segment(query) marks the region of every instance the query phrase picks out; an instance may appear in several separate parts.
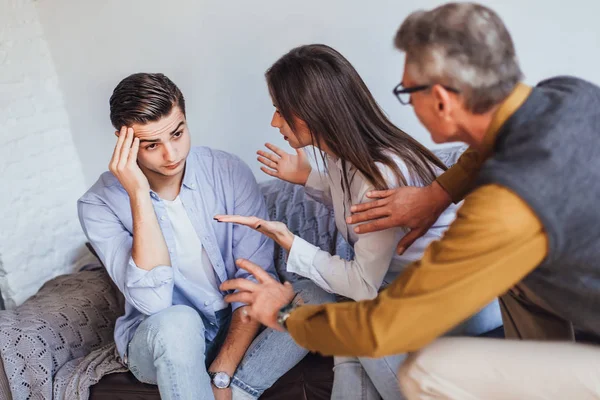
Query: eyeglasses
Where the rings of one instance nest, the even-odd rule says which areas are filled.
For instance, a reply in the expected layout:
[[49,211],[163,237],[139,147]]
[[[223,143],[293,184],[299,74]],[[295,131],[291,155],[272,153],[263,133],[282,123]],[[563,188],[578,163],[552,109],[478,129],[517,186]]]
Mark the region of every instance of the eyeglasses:
[[[411,94],[431,88],[434,85],[422,85],[406,88],[403,87],[402,82],[393,89],[393,94],[398,98],[399,102],[403,105],[407,105],[411,103]],[[442,85],[442,87],[451,92],[456,93],[461,93],[458,89]]]

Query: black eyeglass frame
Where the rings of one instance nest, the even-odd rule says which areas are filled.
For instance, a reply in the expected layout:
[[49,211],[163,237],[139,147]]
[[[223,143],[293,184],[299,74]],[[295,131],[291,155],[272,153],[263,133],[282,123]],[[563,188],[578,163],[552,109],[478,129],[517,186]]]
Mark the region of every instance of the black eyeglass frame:
[[[400,96],[403,94],[413,94],[413,93],[429,89],[433,86],[433,84],[425,85],[421,85],[405,88],[403,86],[401,82],[393,89],[393,93],[397,98],[402,105],[406,105],[411,104],[410,97],[408,101],[403,101]],[[452,87],[441,85],[442,87],[451,92],[458,94],[460,91]]]

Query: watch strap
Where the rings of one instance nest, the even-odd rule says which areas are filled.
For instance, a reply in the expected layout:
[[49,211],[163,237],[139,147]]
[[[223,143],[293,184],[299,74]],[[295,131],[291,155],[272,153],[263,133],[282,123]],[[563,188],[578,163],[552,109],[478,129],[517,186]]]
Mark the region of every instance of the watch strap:
[[297,292],[291,302],[286,305],[279,310],[278,315],[277,321],[280,326],[287,330],[286,322],[290,315],[292,311],[300,306],[303,302],[302,298],[299,295]]

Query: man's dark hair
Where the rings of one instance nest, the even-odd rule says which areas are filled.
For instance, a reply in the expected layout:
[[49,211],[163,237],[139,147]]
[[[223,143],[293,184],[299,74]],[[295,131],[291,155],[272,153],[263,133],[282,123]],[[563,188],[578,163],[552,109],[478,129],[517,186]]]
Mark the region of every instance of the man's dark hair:
[[118,130],[123,126],[130,126],[134,124],[144,124],[157,121],[170,114],[173,108],[178,105],[185,117],[185,100],[179,88],[167,77],[161,73],[136,73],[125,78],[116,86],[110,99],[110,118],[113,126]]

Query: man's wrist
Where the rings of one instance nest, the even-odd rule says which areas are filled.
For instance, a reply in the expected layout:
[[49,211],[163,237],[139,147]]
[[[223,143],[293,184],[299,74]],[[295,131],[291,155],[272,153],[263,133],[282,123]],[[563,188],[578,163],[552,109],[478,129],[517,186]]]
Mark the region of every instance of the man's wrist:
[[299,293],[296,293],[293,299],[286,305],[281,308],[278,313],[277,318],[278,323],[283,329],[287,331],[287,327],[286,323],[292,312],[297,308],[304,304],[304,302]]
[[139,201],[147,198],[150,199],[150,191],[146,189],[142,188],[138,188],[134,190],[128,190],[127,192],[131,200]]
[[215,373],[222,372],[226,373],[229,377],[233,376],[237,367],[238,366],[228,365],[224,363],[213,362],[207,370],[210,373]]

